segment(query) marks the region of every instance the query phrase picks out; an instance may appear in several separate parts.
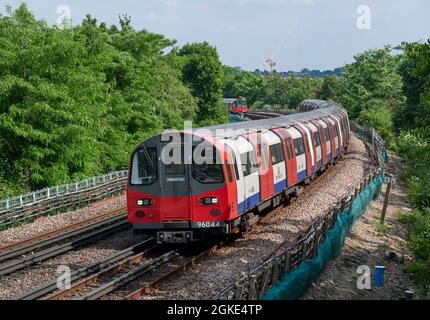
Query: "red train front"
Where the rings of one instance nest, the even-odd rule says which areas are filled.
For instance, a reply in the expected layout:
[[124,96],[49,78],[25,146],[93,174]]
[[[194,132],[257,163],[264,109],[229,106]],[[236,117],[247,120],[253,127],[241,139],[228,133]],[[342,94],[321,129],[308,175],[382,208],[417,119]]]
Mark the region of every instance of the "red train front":
[[[140,230],[152,235],[160,242],[189,242],[202,239],[209,234],[221,234],[226,232],[224,221],[231,220],[231,207],[225,204],[231,203],[226,185],[224,168],[221,163],[223,148],[214,143],[187,133],[176,133],[155,136],[145,141],[136,148],[131,157],[127,195],[128,217],[129,221],[133,223],[134,230]],[[197,161],[191,154],[198,154],[214,159],[212,161]]]

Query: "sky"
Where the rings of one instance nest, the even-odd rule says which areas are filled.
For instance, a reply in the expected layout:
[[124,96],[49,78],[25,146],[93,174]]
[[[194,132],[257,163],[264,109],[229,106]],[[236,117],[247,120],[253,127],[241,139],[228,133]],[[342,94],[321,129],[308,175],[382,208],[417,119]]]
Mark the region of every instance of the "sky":
[[[37,18],[44,19],[53,26],[62,15],[70,13],[73,24],[78,24],[88,12],[99,21],[109,24],[118,24],[118,14],[127,14],[131,16],[134,29],[143,29],[162,34],[170,39],[176,39],[179,46],[189,42],[207,41],[217,48],[222,62],[227,65],[240,67],[245,70],[268,69],[265,61],[269,58],[275,62],[277,71],[293,70],[298,71],[304,68],[325,70],[342,66],[353,61],[354,55],[370,49],[399,44],[403,41],[426,41],[430,36],[430,0],[139,0],[107,0],[103,1],[79,0],[26,0],[27,5]],[[5,6],[10,5],[15,9],[23,0],[0,0],[0,13],[5,13]]]

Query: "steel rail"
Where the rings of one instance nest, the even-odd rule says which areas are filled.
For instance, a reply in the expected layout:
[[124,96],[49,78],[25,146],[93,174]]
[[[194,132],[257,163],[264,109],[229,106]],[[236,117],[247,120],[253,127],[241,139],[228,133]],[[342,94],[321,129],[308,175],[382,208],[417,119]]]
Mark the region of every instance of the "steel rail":
[[100,215],[96,217],[86,219],[68,226],[49,231],[49,232],[14,243],[0,247],[0,263],[15,257],[20,256],[55,243],[78,235],[90,230],[95,229],[105,224],[113,223],[119,216],[126,216],[120,214],[125,212],[123,208]]
[[200,253],[195,256],[190,258],[179,266],[173,270],[167,272],[158,277],[154,280],[146,284],[140,288],[123,297],[123,300],[136,300],[145,295],[150,294],[156,285],[166,280],[182,271],[186,270],[187,268],[192,266],[198,262],[203,258],[209,255],[215,251],[219,246],[218,244]]
[[142,265],[132,269],[128,272],[119,276],[120,277],[115,278],[109,282],[104,284],[81,297],[80,296],[80,300],[95,300],[100,298],[122,286],[132,281],[146,273],[150,272],[156,268],[168,262],[174,258],[179,256],[179,254],[175,249],[164,254],[159,257],[155,258],[143,263]]
[[[95,263],[81,268],[71,273],[71,282],[73,282],[81,279],[99,271],[123,259],[136,254],[138,252],[142,251],[154,242],[154,238],[149,238],[121,251],[110,256]],[[32,300],[41,298],[59,289],[57,285],[57,281],[58,280],[54,279],[36,288],[26,292],[14,298],[14,300]],[[60,289],[59,293],[63,291]]]
[[[68,288],[57,291],[50,294],[42,298],[41,300],[54,300],[63,299],[68,296],[98,281],[102,277],[108,276],[119,272],[123,269],[131,266],[139,262],[145,256],[151,251],[160,245],[156,244],[142,252],[134,255],[126,254],[128,255],[120,255],[120,261],[117,259],[111,260],[110,263],[106,263],[100,271],[94,274],[90,275],[86,277],[81,277],[81,280],[74,283]],[[153,242],[151,237],[151,241],[149,243]]]
[[116,220],[109,225],[93,231],[76,239],[60,245],[54,245],[45,249],[36,252],[36,253],[20,258],[16,258],[8,261],[0,265],[0,276],[6,275],[37,263],[59,255],[77,248],[84,245],[95,241],[100,238],[124,229],[130,226],[125,217],[116,217]]

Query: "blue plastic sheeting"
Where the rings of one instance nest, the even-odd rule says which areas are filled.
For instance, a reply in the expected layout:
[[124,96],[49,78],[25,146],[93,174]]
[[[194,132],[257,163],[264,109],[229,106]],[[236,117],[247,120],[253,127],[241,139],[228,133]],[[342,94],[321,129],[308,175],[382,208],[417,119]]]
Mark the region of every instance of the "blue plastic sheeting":
[[303,261],[297,268],[284,275],[281,279],[264,294],[262,300],[289,300],[299,298],[310,284],[317,278],[328,261],[339,256],[347,234],[350,232],[352,227],[355,222],[366,210],[371,201],[379,195],[384,178],[383,171],[379,176],[368,185],[354,200],[350,208],[341,212],[338,216],[333,228],[328,231],[325,239],[318,247],[316,256],[312,259]]

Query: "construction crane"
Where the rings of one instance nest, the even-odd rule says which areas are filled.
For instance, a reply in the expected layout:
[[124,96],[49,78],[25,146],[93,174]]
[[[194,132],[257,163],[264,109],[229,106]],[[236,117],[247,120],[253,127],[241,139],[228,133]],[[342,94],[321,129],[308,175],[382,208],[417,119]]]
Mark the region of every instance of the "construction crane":
[[274,66],[276,66],[276,64],[273,60],[272,58],[266,58],[265,63],[269,68],[270,73],[270,77],[272,80],[273,76]]

